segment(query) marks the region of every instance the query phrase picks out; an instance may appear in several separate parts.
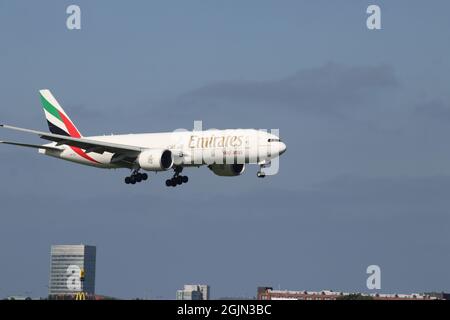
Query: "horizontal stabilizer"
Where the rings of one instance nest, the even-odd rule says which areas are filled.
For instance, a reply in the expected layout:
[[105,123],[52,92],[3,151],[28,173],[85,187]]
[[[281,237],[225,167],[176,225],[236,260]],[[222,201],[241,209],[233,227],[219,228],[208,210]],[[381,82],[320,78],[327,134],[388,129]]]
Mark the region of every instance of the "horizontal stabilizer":
[[64,150],[59,148],[48,146],[37,145],[31,144],[27,144],[15,142],[4,141],[0,141],[0,143],[5,144],[18,146],[34,148],[39,149],[51,150],[56,151],[61,151]]
[[113,143],[95,140],[88,139],[81,137],[79,138],[49,133],[33,130],[6,125],[0,124],[0,127],[4,128],[38,135],[40,138],[55,142],[59,145],[67,145],[80,148],[86,150],[95,150],[95,152],[101,152],[105,151],[113,153],[126,154],[132,156],[137,156],[144,149],[139,147],[135,146]]

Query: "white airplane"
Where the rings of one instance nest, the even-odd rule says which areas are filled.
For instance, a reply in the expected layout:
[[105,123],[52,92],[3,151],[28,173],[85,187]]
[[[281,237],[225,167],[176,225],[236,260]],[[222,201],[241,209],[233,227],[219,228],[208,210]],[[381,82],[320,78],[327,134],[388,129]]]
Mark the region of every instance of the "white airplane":
[[65,160],[100,168],[126,168],[131,169],[131,175],[125,178],[125,183],[132,184],[147,180],[147,173],[139,173],[140,169],[152,172],[174,170],[174,176],[166,181],[166,186],[176,186],[188,182],[188,177],[180,174],[184,167],[198,167],[206,164],[217,176],[239,176],[244,172],[245,164],[257,164],[261,167],[256,176],[265,177],[264,167],[270,166],[271,160],[285,152],[286,146],[278,136],[260,130],[248,129],[237,129],[194,131],[179,131],[160,133],[150,133],[83,137],[79,131],[49,90],[40,90],[40,98],[49,127],[50,133],[4,125],[0,125],[1,127],[37,135],[41,138],[53,142],[42,145],[38,145],[5,141],[0,141],[0,143],[38,149],[39,153]]

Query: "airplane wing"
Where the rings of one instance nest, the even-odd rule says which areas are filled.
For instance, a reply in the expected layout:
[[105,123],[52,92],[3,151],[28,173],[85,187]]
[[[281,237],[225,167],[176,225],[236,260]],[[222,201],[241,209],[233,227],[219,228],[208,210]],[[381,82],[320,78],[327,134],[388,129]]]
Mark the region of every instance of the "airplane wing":
[[40,149],[50,150],[57,151],[62,151],[63,149],[58,148],[50,146],[44,146],[40,145],[28,144],[14,142],[4,141],[0,141],[0,143],[4,144],[20,146],[25,147],[35,148]]
[[[80,148],[86,150],[87,153],[90,152],[102,153],[106,151],[108,152],[115,153],[125,154],[131,156],[136,156],[145,149],[143,148],[132,146],[100,141],[82,138],[76,138],[63,135],[55,134],[44,132],[28,129],[20,128],[7,125],[0,125],[0,127],[4,128],[38,135],[40,138],[55,142],[57,142],[57,145],[67,145]],[[44,149],[46,148],[41,146],[39,147]]]

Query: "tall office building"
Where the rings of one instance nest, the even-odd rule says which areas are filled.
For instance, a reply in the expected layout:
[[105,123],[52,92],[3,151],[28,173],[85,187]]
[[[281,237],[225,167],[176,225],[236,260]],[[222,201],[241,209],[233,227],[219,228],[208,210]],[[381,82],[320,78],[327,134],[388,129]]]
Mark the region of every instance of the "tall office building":
[[96,247],[85,245],[53,245],[51,248],[51,266],[49,286],[49,296],[70,295],[74,295],[81,292],[91,294],[95,294],[95,278],[96,256]]
[[177,290],[176,299],[179,300],[209,300],[210,298],[210,287],[207,285],[184,285],[184,289],[182,290]]

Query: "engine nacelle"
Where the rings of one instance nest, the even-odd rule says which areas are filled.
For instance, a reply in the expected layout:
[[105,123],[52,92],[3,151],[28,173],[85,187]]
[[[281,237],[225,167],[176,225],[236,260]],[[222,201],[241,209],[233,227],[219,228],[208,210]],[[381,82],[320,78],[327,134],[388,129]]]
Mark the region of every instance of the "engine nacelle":
[[214,164],[208,166],[210,170],[214,172],[214,174],[218,175],[219,176],[238,176],[242,174],[244,172],[245,168],[245,164]]
[[139,165],[143,170],[152,171],[164,171],[172,168],[173,164],[173,156],[171,150],[163,150],[154,149],[150,150],[142,151],[138,157],[137,161]]

